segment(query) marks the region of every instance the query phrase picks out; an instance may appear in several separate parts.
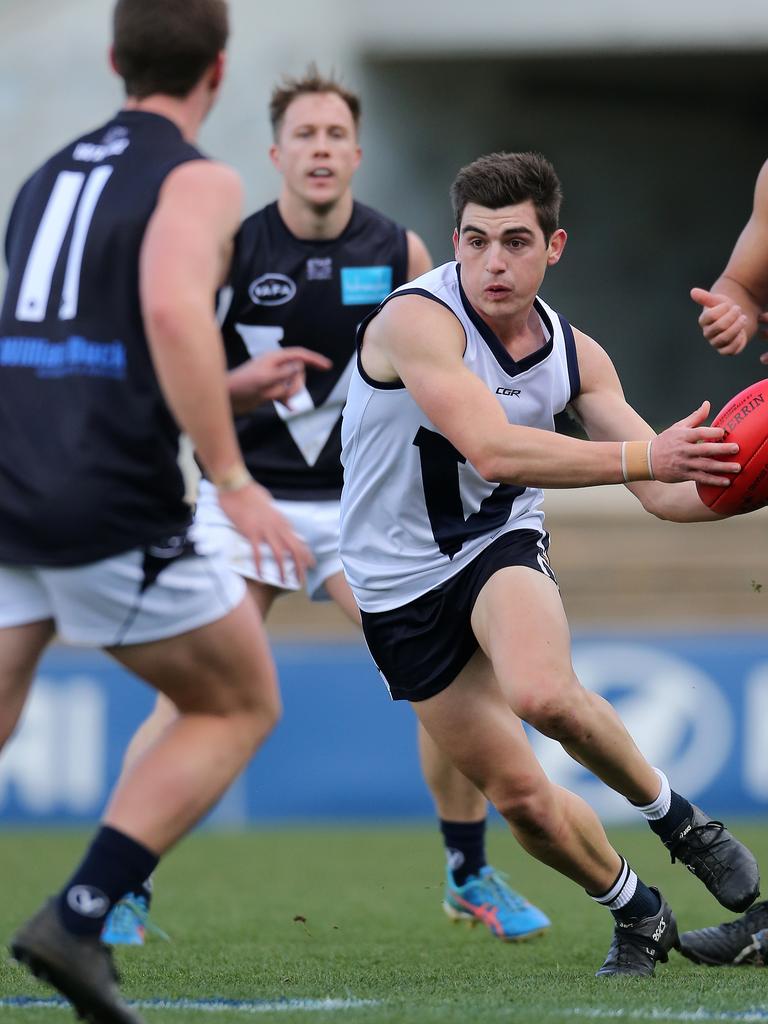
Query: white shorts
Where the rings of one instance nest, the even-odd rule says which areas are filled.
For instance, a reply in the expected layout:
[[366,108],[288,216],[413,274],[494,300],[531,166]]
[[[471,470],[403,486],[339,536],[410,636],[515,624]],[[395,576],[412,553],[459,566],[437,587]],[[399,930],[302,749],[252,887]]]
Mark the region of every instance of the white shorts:
[[197,553],[188,545],[180,556],[178,548],[157,545],[133,550],[84,566],[60,568],[22,567],[0,564],[0,629],[53,618],[60,639],[81,646],[107,647],[150,642],[176,636],[220,619],[240,603],[245,593],[244,581],[230,570],[223,559]]
[[[250,544],[241,536],[219,506],[215,488],[207,481],[200,482],[194,528],[195,541],[201,550],[223,554],[229,566],[241,576],[285,590],[296,591],[302,588],[292,563],[286,564],[286,580],[281,580],[277,563],[270,549],[263,545],[261,555],[261,569],[257,572]],[[332,576],[343,571],[339,553],[339,535],[340,503],[336,501],[292,501],[273,499],[274,504],[290,523],[296,533],[309,547],[316,564],[306,571],[306,589],[309,598],[316,601],[331,600],[323,584]]]

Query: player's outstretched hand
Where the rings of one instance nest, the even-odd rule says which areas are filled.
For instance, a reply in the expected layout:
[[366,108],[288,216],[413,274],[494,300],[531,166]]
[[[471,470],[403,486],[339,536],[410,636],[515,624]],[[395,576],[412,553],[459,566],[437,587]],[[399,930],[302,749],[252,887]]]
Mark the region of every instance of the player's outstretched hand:
[[229,373],[229,388],[235,413],[244,413],[268,401],[279,401],[288,405],[289,399],[304,387],[307,366],[324,372],[332,368],[332,362],[321,354],[299,346],[291,346],[263,354],[248,360]]
[[722,355],[736,355],[744,349],[749,339],[747,332],[747,318],[740,306],[725,294],[712,293],[696,286],[690,291],[691,299],[704,308],[698,320],[704,336],[713,347]]
[[738,454],[739,446],[731,442],[723,442],[725,431],[719,427],[708,427],[703,425],[710,413],[710,403],[706,400],[701,406],[687,417],[674,424],[657,436],[652,443],[651,455],[655,479],[670,483],[692,480],[699,483],[728,486],[733,475],[739,472],[741,467],[737,462],[719,461],[724,457]]
[[302,540],[297,536],[288,522],[275,506],[268,491],[253,481],[233,491],[219,491],[218,496],[220,506],[239,532],[252,546],[257,572],[261,571],[261,545],[265,544],[272,550],[279,569],[282,583],[287,581],[286,571],[292,560],[299,582],[304,583],[306,569],[314,564],[311,553]]

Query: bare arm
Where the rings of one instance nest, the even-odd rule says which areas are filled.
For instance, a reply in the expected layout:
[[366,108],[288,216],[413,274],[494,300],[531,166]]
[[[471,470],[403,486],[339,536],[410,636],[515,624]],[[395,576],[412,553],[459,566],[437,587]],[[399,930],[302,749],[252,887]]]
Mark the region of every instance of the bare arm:
[[[654,431],[626,401],[616,370],[606,352],[593,340],[579,331],[575,331],[582,389],[573,406],[589,437],[601,441],[622,438],[642,441],[656,438]],[[722,518],[702,503],[693,482],[664,483],[657,481],[637,481],[626,485],[646,510],[660,518],[679,522],[710,521]],[[708,412],[708,403],[704,403],[697,421],[703,422]],[[732,449],[738,450],[737,445],[725,445]],[[723,431],[717,431],[716,436],[721,437]]]
[[235,415],[246,414],[265,402],[278,401],[290,408],[290,398],[304,387],[307,366],[323,371],[329,370],[333,365],[331,360],[321,354],[299,346],[290,346],[249,359],[228,372],[227,380],[232,409]]
[[[764,312],[768,306],[768,161],[762,168],[757,179],[752,213],[737,242],[725,269],[709,291],[699,288],[692,289],[691,297],[704,308],[698,320],[704,336],[721,354],[728,355],[740,353],[755,333],[759,323],[766,323]],[[764,355],[760,360],[768,363],[768,355]]]
[[239,223],[242,191],[238,177],[229,168],[206,161],[195,161],[178,167],[166,180],[144,238],[140,264],[141,301],[146,331],[153,359],[163,393],[179,425],[191,438],[201,461],[213,481],[241,460],[233,426],[225,376],[226,370],[220,332],[215,319],[213,295],[227,273],[233,238]]
[[140,259],[140,297],[148,343],[162,392],[181,429],[189,435],[211,480],[219,487],[222,508],[253,546],[258,565],[261,541],[271,546],[280,565],[286,551],[294,557],[300,573],[309,555],[271,503],[267,492],[248,478],[235,433],[227,384],[223,344],[214,311],[214,294],[225,278],[232,252],[232,242],[240,220],[242,188],[233,170],[208,161],[194,161],[177,167],[166,179],[144,238]]
[[408,263],[407,272],[409,281],[431,270],[433,265],[430,253],[422,239],[414,232],[410,230],[407,233],[407,243]]
[[[453,314],[426,298],[410,295],[390,301],[368,327],[362,353],[363,367],[372,378],[383,381],[400,379],[437,428],[487,480],[542,487],[574,487],[623,482],[620,442],[613,440],[585,441],[530,427],[510,425],[497,399],[480,379],[465,366],[462,358],[465,344],[464,333]],[[713,462],[712,455],[724,453],[728,446],[697,442],[722,437],[722,431],[684,426],[668,430],[656,454],[655,467],[658,477],[671,480],[700,479],[704,482],[723,481],[722,464]],[[711,476],[716,468],[720,476]]]

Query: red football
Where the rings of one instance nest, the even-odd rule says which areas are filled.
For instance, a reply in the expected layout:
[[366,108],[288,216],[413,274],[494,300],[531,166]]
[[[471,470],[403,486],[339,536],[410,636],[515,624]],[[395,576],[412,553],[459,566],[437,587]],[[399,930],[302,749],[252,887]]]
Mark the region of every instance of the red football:
[[768,504],[768,380],[762,380],[751,385],[734,397],[714,419],[712,425],[725,428],[724,440],[739,443],[740,449],[736,456],[723,456],[721,461],[740,463],[742,468],[728,487],[697,484],[697,490],[702,501],[715,512],[724,515],[730,515],[752,511]]

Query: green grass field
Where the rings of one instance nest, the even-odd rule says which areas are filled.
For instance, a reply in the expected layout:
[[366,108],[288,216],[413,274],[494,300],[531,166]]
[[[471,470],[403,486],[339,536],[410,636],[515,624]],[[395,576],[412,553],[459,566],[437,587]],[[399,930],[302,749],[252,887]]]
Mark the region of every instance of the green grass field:
[[[198,833],[167,858],[158,873],[155,918],[174,938],[170,944],[154,939],[142,949],[121,950],[117,958],[129,999],[360,1000],[371,1002],[354,1008],[228,1010],[215,1014],[198,1009],[143,1008],[148,1023],[184,1024],[213,1019],[224,1024],[250,1017],[287,1024],[320,1020],[373,1024],[399,1024],[507,1021],[535,1022],[610,1020],[657,1021],[766,1020],[766,973],[757,968],[711,969],[696,967],[676,955],[649,981],[599,981],[592,976],[608,949],[612,919],[574,886],[524,856],[500,826],[492,830],[488,846],[494,863],[511,874],[516,885],[553,918],[550,934],[525,944],[502,944],[482,928],[451,924],[441,911],[442,853],[434,827],[372,829],[283,829],[232,835]],[[85,837],[71,833],[27,832],[0,836],[0,865],[4,882],[0,918],[3,940],[59,884],[78,856]],[[647,829],[615,831],[611,836],[645,880],[659,885],[674,907],[682,929],[716,923],[728,916],[680,865],[671,866],[665,851]],[[9,961],[0,963],[0,1000],[21,996],[48,997],[50,992]],[[2,1024],[52,1024],[69,1019],[69,1010],[10,1006],[0,1009]],[[765,864],[768,853],[768,829],[752,825],[736,829]]]

